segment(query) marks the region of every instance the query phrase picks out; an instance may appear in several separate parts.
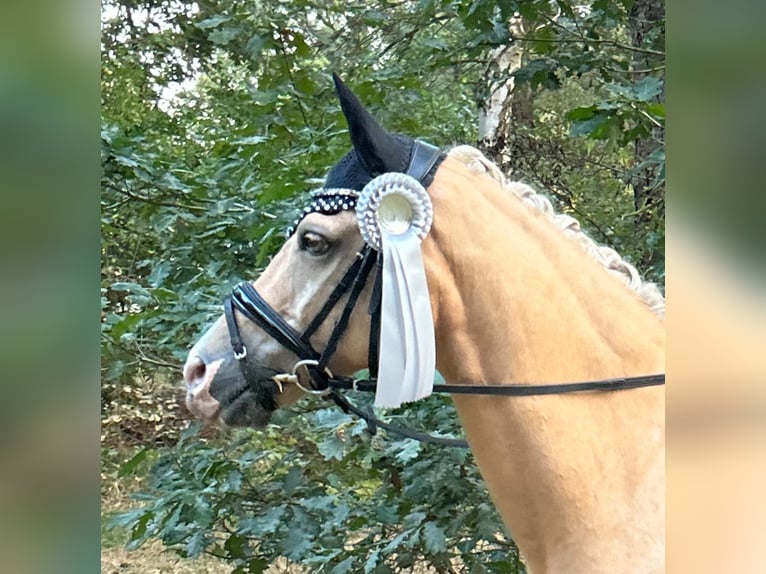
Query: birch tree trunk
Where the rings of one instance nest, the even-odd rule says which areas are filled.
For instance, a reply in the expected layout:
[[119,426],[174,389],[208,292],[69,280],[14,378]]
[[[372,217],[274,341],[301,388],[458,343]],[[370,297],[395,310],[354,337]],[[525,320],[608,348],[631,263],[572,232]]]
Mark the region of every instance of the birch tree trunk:
[[[507,45],[496,48],[491,52],[486,73],[486,82],[490,87],[489,97],[479,104],[479,147],[501,166],[512,165],[511,151],[514,128],[521,126],[533,126],[533,96],[528,84],[516,83],[513,74],[523,66],[523,49],[520,44],[512,42]],[[515,16],[508,23],[511,38],[523,35],[523,23],[521,17]]]

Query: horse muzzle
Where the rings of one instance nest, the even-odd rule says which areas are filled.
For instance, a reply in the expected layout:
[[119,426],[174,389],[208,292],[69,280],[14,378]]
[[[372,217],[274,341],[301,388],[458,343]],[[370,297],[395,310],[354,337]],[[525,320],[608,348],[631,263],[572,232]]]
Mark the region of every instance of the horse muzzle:
[[223,427],[244,426],[259,428],[264,426],[269,422],[272,412],[278,407],[276,397],[278,386],[272,378],[278,371],[261,367],[251,369],[252,375],[246,379],[242,373],[241,366],[233,356],[207,362],[197,355],[189,355],[183,370],[184,379],[186,386],[186,406],[195,417],[209,423],[216,423]]

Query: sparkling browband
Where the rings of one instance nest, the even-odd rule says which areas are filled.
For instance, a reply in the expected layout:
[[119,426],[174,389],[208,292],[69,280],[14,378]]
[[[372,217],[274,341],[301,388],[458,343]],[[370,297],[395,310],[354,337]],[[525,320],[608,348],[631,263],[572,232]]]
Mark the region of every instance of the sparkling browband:
[[334,215],[342,211],[355,210],[359,192],[349,189],[339,188],[327,189],[321,188],[311,192],[311,202],[303,210],[290,227],[286,230],[285,235],[287,239],[293,234],[302,220],[310,213],[320,213],[326,215]]

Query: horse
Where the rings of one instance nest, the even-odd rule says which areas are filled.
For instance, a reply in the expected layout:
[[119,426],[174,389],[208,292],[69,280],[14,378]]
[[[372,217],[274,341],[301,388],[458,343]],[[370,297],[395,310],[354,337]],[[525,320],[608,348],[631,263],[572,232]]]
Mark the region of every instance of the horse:
[[[184,366],[188,408],[196,417],[228,426],[263,427],[273,411],[297,400],[312,383],[307,365],[329,373],[350,375],[370,366],[371,305],[374,301],[374,280],[362,281],[354,292],[335,297],[355,301],[343,308],[325,304],[337,284],[347,282],[351,269],[366,250],[354,212],[345,204],[372,179],[384,173],[417,171],[432,203],[433,223],[421,246],[433,322],[437,368],[446,381],[482,388],[488,385],[542,385],[664,372],[664,299],[656,286],[643,280],[614,250],[594,243],[571,216],[555,213],[549,201],[525,184],[508,181],[498,168],[475,148],[465,145],[434,154],[418,140],[386,131],[339,78],[334,76],[341,107],[348,123],[352,150],[329,171],[323,190],[334,198],[308,207],[285,243],[248,291],[263,311],[259,323],[243,304],[226,303],[226,311],[195,343]],[[664,571],[664,386],[649,386],[625,390],[522,396],[452,395],[468,443],[490,495],[531,573],[655,573]],[[303,361],[302,350],[328,347],[334,347],[328,361]]]

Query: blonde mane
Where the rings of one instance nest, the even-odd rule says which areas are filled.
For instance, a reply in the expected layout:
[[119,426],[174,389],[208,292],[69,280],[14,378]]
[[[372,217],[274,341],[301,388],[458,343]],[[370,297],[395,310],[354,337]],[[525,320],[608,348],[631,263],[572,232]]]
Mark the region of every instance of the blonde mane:
[[575,218],[566,214],[556,214],[550,200],[538,193],[528,185],[520,182],[509,181],[499,168],[476,148],[462,144],[451,149],[448,155],[466,165],[472,172],[485,174],[519,197],[524,203],[541,212],[566,234],[579,244],[582,249],[612,274],[621,279],[627,287],[636,293],[643,302],[647,304],[656,315],[663,319],[665,314],[665,299],[656,284],[643,280],[635,267],[623,259],[613,248],[598,244],[583,231]]

